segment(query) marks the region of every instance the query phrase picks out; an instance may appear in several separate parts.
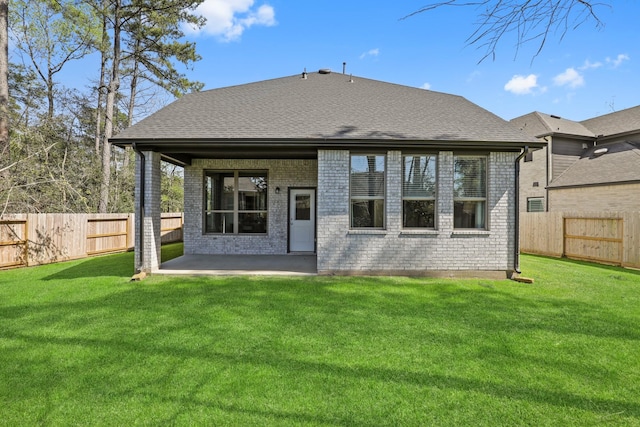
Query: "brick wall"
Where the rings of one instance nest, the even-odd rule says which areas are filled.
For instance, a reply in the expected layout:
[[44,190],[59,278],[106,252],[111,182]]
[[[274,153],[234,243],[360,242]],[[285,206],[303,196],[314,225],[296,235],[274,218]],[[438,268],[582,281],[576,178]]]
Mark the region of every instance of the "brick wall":
[[[145,211],[143,216],[144,238],[142,253],[139,246],[140,238],[140,224],[136,218],[135,231],[135,268],[139,271],[152,271],[158,269],[160,264],[161,240],[161,209],[160,205],[161,195],[161,183],[160,154],[155,152],[145,151],[143,153],[145,157],[145,190],[143,195],[145,204]],[[141,164],[139,156],[136,157],[135,217],[140,219],[140,196]]]
[[386,230],[349,230],[349,152],[345,150],[319,150],[318,157],[318,271],[325,274],[338,273],[349,274],[386,273],[450,275],[458,275],[462,272],[509,272],[513,267],[515,201],[514,196],[514,163],[517,153],[490,153],[488,160],[488,230],[453,230],[453,152],[440,152],[438,156],[438,210],[435,230],[403,230],[401,206],[401,152],[390,150],[387,154]]
[[[287,254],[287,231],[288,187],[317,187],[317,160],[280,160],[250,159],[244,160],[202,159],[193,161],[192,165],[185,168],[185,185],[184,249],[185,254]],[[203,187],[205,170],[268,170],[268,223],[266,235],[204,234],[203,206],[204,198]],[[276,186],[280,188],[280,194],[275,193]]]
[[[402,153],[398,151],[387,151],[386,175],[385,230],[349,230],[349,150],[318,150],[318,160],[195,160],[192,166],[185,168],[185,212],[184,237],[186,254],[285,254],[287,250],[287,212],[289,187],[317,187],[317,249],[318,271],[325,274],[397,274],[476,275],[480,272],[500,274],[512,270],[514,263],[514,163],[517,153],[491,153],[488,158],[487,230],[453,230],[453,152],[439,152],[438,157],[438,186],[436,230],[403,230],[402,225]],[[269,214],[267,235],[224,235],[203,233],[203,187],[205,170],[231,170],[269,170]],[[280,194],[275,194],[275,187],[280,187]]]

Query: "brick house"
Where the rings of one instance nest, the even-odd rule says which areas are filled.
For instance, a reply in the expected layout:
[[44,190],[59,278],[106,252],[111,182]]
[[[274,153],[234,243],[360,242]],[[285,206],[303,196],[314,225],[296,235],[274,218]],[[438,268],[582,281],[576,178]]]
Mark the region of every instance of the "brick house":
[[531,153],[523,159],[521,164],[519,209],[524,212],[549,211],[640,211],[640,106],[577,122],[556,116],[537,112],[511,119],[512,123],[530,135],[548,143],[547,147]]
[[518,159],[529,148],[542,148],[546,144],[526,135],[511,124],[459,96],[322,71],[188,94],[119,134],[111,141],[120,147],[131,146],[137,151],[136,188],[137,242],[136,269],[150,271],[159,269],[160,160],[184,166],[185,194],[184,252],[188,254],[271,255],[316,254],[318,274],[383,274],[505,277],[518,268],[516,189]]

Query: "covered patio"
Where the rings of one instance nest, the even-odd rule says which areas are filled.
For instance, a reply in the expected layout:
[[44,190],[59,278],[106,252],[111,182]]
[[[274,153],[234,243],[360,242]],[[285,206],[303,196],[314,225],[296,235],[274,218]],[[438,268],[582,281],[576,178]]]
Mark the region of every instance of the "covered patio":
[[179,275],[273,275],[306,276],[317,275],[317,260],[315,254],[297,254],[293,255],[184,255],[161,264],[159,269],[153,274]]

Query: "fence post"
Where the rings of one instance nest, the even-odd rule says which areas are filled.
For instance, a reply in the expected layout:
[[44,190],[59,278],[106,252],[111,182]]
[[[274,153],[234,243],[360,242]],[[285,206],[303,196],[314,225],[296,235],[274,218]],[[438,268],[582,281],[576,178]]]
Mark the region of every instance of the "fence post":
[[128,251],[131,246],[130,247],[131,237],[130,230],[131,218],[131,214],[128,214],[127,217],[126,226],[126,230],[125,245],[127,249]]
[[566,257],[566,219],[562,213],[562,257]]
[[27,218],[25,223],[24,224],[24,238],[25,242],[23,250],[25,262],[25,266],[29,266],[29,232],[28,234],[29,226],[29,217],[27,214]]

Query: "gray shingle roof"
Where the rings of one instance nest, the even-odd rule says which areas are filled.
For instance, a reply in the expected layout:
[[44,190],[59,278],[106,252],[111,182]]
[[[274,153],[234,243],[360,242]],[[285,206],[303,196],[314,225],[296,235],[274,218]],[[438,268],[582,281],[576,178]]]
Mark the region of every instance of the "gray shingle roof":
[[459,96],[355,77],[351,83],[348,75],[333,73],[329,74],[309,73],[307,80],[298,75],[236,86],[220,88],[186,95],[112,138],[115,143],[129,143],[133,141],[170,140],[177,142],[191,140],[211,141],[226,140],[376,140],[484,141],[524,143],[536,141],[508,122]]
[[520,129],[532,136],[539,138],[549,135],[557,134],[590,137],[595,137],[595,133],[586,128],[583,124],[569,120],[556,116],[538,112],[535,112],[512,119],[511,123],[515,125]]
[[634,107],[586,120],[580,123],[597,135],[609,136],[633,132],[640,132],[640,106]]
[[[640,142],[627,141],[598,145],[587,150],[584,155],[553,181],[548,188],[574,186],[597,185],[628,182],[640,182]],[[596,150],[607,149],[604,154],[597,155]]]

